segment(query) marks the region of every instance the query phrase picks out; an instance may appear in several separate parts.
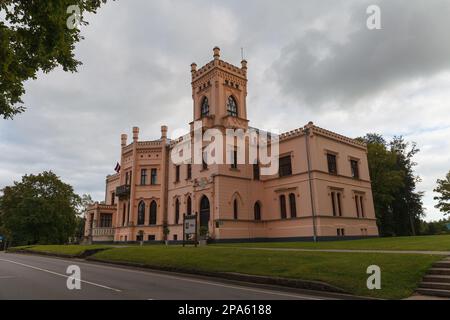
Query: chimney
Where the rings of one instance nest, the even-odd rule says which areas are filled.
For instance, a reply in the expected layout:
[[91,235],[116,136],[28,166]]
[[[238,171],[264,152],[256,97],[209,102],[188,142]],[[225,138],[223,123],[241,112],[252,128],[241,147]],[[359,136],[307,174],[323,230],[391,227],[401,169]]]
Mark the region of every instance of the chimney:
[[127,145],[127,134],[122,134],[121,137],[121,146],[124,147]]
[[133,142],[137,142],[139,137],[139,128],[137,127],[133,127]]
[[164,126],[161,126],[161,139],[167,139],[167,135],[168,127],[166,125],[162,125]]

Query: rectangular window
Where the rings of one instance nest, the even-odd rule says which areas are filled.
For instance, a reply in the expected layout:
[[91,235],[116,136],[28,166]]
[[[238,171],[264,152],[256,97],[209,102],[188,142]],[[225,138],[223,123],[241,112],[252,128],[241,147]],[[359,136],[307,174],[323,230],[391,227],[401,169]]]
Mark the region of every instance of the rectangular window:
[[157,183],[157,169],[151,169],[151,185],[156,185]]
[[337,174],[337,168],[336,155],[327,153],[328,172],[331,174]]
[[192,177],[192,166],[191,164],[187,164],[187,178],[189,181]]
[[112,227],[112,215],[110,214],[101,214],[100,217],[100,227],[103,228],[108,228]]
[[176,166],[175,167],[175,182],[179,182],[180,180],[180,166],[178,165]]
[[352,178],[357,179],[359,179],[359,172],[358,161],[356,160],[350,160],[351,168],[351,172]]
[[260,169],[259,164],[253,164],[253,176],[254,180],[260,180]]
[[355,195],[355,203],[357,215],[358,219],[360,217],[359,202],[359,196],[357,195]]
[[231,153],[231,158],[232,162],[231,167],[233,169],[237,169],[238,161],[237,150],[233,150]]
[[115,203],[115,192],[112,192],[111,197],[111,205],[114,205]]
[[292,169],[291,160],[291,156],[289,155],[290,156],[286,156],[279,159],[279,176],[281,177],[288,176],[292,175]]
[[279,198],[280,202],[280,207],[281,219],[285,219],[287,218],[286,207],[286,199],[285,195],[281,195]]
[[148,235],[148,241],[155,241],[156,240],[156,236],[154,235]]
[[173,240],[176,241],[178,240],[178,236],[176,233],[173,237]]
[[337,205],[338,209],[338,214],[341,218],[342,214],[341,205],[341,193],[339,192],[335,195],[337,195],[337,201],[338,207]]
[[339,227],[337,230],[337,236],[341,236],[341,230]]
[[336,210],[335,199],[335,192],[331,192],[331,196],[332,208],[333,216],[337,216]]
[[361,215],[364,219],[365,217],[365,213],[364,208],[363,197],[361,196],[359,197],[361,209]]
[[141,169],[141,185],[145,185],[146,184],[147,176],[147,170],[145,169]]

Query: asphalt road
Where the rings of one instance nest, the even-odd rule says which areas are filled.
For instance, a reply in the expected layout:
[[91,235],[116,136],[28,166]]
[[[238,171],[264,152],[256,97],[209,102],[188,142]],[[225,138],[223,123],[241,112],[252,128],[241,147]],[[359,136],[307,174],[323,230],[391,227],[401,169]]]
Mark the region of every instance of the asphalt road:
[[[0,252],[0,299],[10,299],[71,300],[116,299],[125,300],[129,299],[138,300],[267,300],[318,300],[326,298],[301,293],[270,289],[198,278],[193,276],[155,272],[91,263],[80,260],[70,260],[48,257],[6,253]],[[81,273],[81,289],[69,290],[67,286],[68,277],[67,268],[71,265],[79,266]]]

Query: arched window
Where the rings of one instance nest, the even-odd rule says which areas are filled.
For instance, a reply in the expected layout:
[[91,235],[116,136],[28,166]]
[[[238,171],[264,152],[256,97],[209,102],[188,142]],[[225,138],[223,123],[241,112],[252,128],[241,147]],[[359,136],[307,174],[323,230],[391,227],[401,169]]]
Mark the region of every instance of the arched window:
[[152,201],[150,205],[150,219],[149,224],[152,225],[156,225],[157,223],[157,205],[156,201]]
[[296,200],[295,194],[291,193],[289,194],[289,198],[290,208],[291,218],[293,218],[297,217]]
[[175,202],[175,224],[179,224],[180,212],[180,203],[178,197]]
[[238,202],[236,198],[233,202],[233,215],[235,220],[239,219],[238,218]]
[[260,221],[261,219],[261,207],[259,202],[256,202],[254,206],[254,218],[256,221]]
[[287,218],[286,209],[286,199],[285,195],[280,195],[279,199],[280,201],[280,207],[281,219],[285,219]]
[[227,111],[229,116],[237,117],[238,115],[238,110],[236,101],[234,97],[233,96],[229,96],[228,98],[227,107]]
[[204,97],[201,104],[201,117],[204,117],[209,116],[209,102],[207,97]]
[[144,225],[145,223],[145,205],[144,201],[141,201],[138,206],[138,225]]
[[191,215],[192,213],[192,201],[190,196],[188,196],[187,201],[187,215]]

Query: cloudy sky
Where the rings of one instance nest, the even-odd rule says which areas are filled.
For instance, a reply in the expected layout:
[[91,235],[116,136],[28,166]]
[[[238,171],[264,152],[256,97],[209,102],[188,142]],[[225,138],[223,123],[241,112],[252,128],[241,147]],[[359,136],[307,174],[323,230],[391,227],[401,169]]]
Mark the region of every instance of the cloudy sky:
[[[368,132],[380,133],[389,138],[395,135],[404,135],[407,140],[416,142],[421,151],[416,157],[418,174],[423,178],[418,189],[427,192],[424,200],[428,219],[438,219],[443,216],[434,208],[433,189],[437,178],[444,177],[450,168],[450,31],[450,0],[388,0],[384,1],[288,0],[279,1],[247,0],[243,1],[169,0],[120,0],[106,4],[97,14],[88,17],[90,25],[81,29],[86,39],[77,45],[76,56],[84,63],[76,75],[56,70],[27,83],[24,100],[29,110],[12,121],[0,120],[0,189],[27,174],[51,169],[74,187],[78,193],[89,193],[97,200],[103,200],[105,176],[112,172],[119,157],[120,133],[131,133],[131,126],[141,127],[141,139],[159,139],[161,124],[168,124],[169,130],[186,129],[192,115],[190,80],[190,64],[194,61],[200,66],[212,59],[212,47],[220,46],[223,60],[239,65],[242,46],[249,64],[248,114],[252,126],[263,128],[278,128],[285,131],[302,126],[311,120],[318,125],[351,137],[361,136]],[[374,3],[381,8],[381,30],[368,30],[366,8]]]

